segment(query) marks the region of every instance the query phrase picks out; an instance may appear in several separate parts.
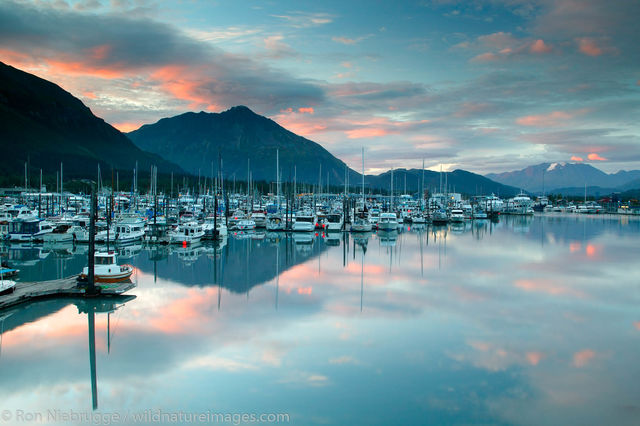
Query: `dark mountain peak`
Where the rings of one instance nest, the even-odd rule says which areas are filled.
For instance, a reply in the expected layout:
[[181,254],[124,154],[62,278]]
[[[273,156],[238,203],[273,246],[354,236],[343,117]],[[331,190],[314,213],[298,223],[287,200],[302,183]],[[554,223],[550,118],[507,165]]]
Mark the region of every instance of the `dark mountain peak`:
[[161,171],[181,171],[176,165],[169,163],[154,155],[141,151],[123,134],[100,118],[95,116],[86,105],[58,85],[0,62],[0,139],[3,145],[3,154],[0,158],[0,168],[4,168],[10,172],[15,172],[22,168],[22,161],[29,159],[30,166],[33,170],[41,168],[46,174],[59,170],[60,162],[64,162],[67,176],[80,176],[93,175],[97,169],[97,164],[101,164],[103,168],[132,169],[138,160],[140,167],[146,168],[155,163]]
[[222,112],[221,114],[227,113],[230,114],[244,114],[257,116],[258,115],[251,110],[251,109],[246,106],[242,105],[238,105],[238,106],[231,107],[231,108],[227,110]]

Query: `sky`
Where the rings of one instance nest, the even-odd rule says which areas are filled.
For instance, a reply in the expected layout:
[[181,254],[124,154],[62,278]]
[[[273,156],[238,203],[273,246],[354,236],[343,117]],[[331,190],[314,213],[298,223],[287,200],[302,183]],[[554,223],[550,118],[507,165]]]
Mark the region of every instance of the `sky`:
[[188,111],[220,112],[241,104],[316,142],[358,171],[361,167],[361,148],[365,148],[365,169],[371,174],[394,168],[426,168],[450,170],[460,168],[478,173],[509,171],[544,162],[586,162],[608,172],[640,168],[640,2],[633,0],[523,0],[321,1],[80,0],[3,0],[0,4],[0,61],[53,81],[83,101],[97,115],[124,132]]

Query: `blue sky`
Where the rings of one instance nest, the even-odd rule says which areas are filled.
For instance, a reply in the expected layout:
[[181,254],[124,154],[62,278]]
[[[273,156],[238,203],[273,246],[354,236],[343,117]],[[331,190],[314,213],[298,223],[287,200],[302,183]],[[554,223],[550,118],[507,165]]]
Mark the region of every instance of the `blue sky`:
[[361,147],[365,147],[369,173],[400,167],[421,167],[423,157],[428,168],[461,168],[480,173],[506,171],[545,161],[586,161],[608,172],[640,167],[640,59],[639,2],[590,0],[387,1],[162,1],[140,0],[38,1],[4,1],[0,6],[0,60],[55,82],[85,102],[95,114],[124,131],[187,111],[219,112],[241,104],[318,143],[359,170]]

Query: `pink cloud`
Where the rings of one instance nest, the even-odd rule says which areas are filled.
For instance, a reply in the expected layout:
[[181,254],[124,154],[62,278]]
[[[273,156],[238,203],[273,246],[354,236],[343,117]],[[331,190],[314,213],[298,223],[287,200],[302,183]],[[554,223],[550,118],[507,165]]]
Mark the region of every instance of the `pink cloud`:
[[498,56],[496,54],[489,52],[488,52],[476,56],[471,59],[470,62],[489,62],[498,60]]
[[563,122],[569,120],[576,115],[568,112],[562,111],[554,111],[547,114],[533,115],[521,117],[516,119],[516,123],[523,126],[545,127],[554,126],[558,126]]
[[215,102],[210,93],[201,89],[203,85],[216,83],[214,78],[201,73],[199,69],[176,64],[164,66],[158,69],[151,74],[152,79],[158,81],[163,89],[174,97],[181,100],[190,101],[189,108],[205,108],[210,111],[216,111],[223,108]]
[[348,130],[346,132],[348,138],[350,139],[367,138],[384,136],[390,133],[386,130],[381,128],[362,128],[358,129]]
[[577,156],[573,155],[572,157],[571,155],[571,161],[582,162],[584,161],[582,157]]
[[528,363],[534,366],[538,365],[539,362],[543,359],[545,355],[543,353],[539,352],[529,352],[527,353],[526,354],[526,358]]
[[106,45],[102,45],[94,47],[89,50],[90,54],[91,57],[95,60],[101,60],[99,61],[106,59],[107,57],[110,53],[112,49],[113,48],[109,45],[105,44]]
[[581,38],[577,40],[578,42],[578,47],[580,52],[586,55],[591,56],[599,56],[604,53],[602,48],[597,45],[593,39],[585,38]]
[[552,48],[548,45],[541,39],[539,39],[534,42],[531,45],[529,49],[532,53],[546,53],[551,52]]
[[312,107],[302,107],[298,109],[299,112],[303,114],[307,113],[308,114],[314,114],[314,108]]
[[88,92],[84,92],[83,95],[84,96],[90,99],[96,99],[97,97],[98,96],[94,93],[90,91],[86,91]]
[[590,160],[595,161],[607,161],[607,158],[602,157],[596,153],[590,153],[587,158]]
[[594,358],[596,354],[592,349],[586,349],[579,352],[576,352],[573,356],[573,365],[580,368],[585,366]]
[[634,323],[634,327],[639,331],[640,331],[640,321],[638,321]]

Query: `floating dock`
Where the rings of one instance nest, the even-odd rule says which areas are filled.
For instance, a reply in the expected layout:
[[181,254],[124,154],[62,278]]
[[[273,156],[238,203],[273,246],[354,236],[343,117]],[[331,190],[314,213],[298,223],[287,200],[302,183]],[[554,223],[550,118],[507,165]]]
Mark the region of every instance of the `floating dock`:
[[[79,284],[77,280],[78,276],[75,275],[70,277],[55,280],[35,282],[17,282],[13,292],[5,295],[0,295],[0,310],[20,304],[46,298],[65,297],[84,297],[86,294],[86,285]],[[130,281],[125,281],[120,283],[102,284],[96,283],[96,288],[99,289],[98,297],[113,296],[119,296],[137,285]]]

